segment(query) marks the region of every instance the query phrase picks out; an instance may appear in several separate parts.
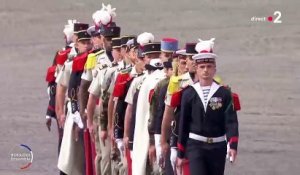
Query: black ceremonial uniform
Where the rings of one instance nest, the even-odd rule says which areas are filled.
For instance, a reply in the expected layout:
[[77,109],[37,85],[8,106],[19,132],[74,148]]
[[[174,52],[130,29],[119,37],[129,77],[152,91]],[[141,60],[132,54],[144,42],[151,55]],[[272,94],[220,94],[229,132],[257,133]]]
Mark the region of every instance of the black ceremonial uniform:
[[[112,94],[116,97],[118,97],[117,103],[116,106],[115,118],[114,129],[114,135],[116,139],[120,139],[123,138],[124,134],[124,128],[125,114],[127,106],[127,103],[125,102],[125,98],[127,94],[127,92],[134,77],[127,77],[126,80],[120,81],[118,81],[118,77],[114,88],[120,90],[123,89],[123,92],[118,94]],[[126,72],[121,71],[119,74],[120,77],[123,73],[123,75],[128,74],[129,75],[131,68],[128,70],[123,70]],[[125,87],[122,87],[123,86]]]
[[70,78],[69,86],[68,91],[68,96],[70,100],[72,113],[75,113],[77,110],[79,113],[79,109],[78,96],[77,96],[81,80],[81,76],[84,70],[84,65],[86,61],[88,53],[84,53],[74,58],[73,62],[72,71]]
[[238,125],[237,114],[233,107],[231,91],[222,86],[220,86],[215,83],[212,84],[208,98],[206,111],[203,101],[203,95],[201,91],[200,83],[196,83],[185,90],[182,96],[179,127],[178,146],[178,158],[184,158],[185,154],[190,162],[190,174],[192,175],[196,174],[207,175],[220,175],[224,174],[226,154],[226,142],[224,137],[225,135],[230,144],[230,148],[237,150],[238,140]]

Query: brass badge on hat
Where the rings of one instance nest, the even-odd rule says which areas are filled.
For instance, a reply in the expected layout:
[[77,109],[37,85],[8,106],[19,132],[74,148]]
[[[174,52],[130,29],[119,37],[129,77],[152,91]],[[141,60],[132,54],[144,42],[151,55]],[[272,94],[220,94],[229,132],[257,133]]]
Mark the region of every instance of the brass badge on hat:
[[209,106],[213,109],[211,110],[216,110],[222,107],[222,98],[218,97],[212,97],[209,102]]

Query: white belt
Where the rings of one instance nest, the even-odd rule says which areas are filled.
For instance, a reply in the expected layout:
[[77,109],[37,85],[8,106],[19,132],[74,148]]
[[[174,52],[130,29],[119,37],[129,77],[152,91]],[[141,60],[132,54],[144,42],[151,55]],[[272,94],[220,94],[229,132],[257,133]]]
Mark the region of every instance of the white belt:
[[206,137],[192,133],[189,133],[189,138],[200,141],[208,143],[213,143],[222,142],[226,140],[226,137],[225,136],[217,137]]

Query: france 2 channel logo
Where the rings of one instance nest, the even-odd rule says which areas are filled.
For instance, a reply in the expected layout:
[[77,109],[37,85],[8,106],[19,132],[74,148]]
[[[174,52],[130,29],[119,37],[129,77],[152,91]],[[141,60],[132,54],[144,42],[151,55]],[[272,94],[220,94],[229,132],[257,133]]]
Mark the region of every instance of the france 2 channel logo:
[[251,21],[254,22],[270,22],[275,24],[279,24],[282,23],[281,16],[282,16],[281,11],[274,11],[273,15],[268,16],[260,17],[255,16],[251,17]]

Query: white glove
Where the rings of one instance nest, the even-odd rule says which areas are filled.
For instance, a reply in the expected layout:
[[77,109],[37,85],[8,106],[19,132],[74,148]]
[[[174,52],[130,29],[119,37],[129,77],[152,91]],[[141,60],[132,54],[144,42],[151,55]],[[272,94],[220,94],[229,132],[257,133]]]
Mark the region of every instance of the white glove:
[[76,123],[80,129],[83,129],[84,126],[80,115],[78,111],[76,111],[73,115],[72,113],[70,114],[75,124]]
[[161,135],[159,134],[154,134],[155,143],[156,155],[156,159],[157,163],[161,162],[162,157],[163,158],[161,145],[160,141]]
[[175,173],[176,169],[174,168],[176,168],[176,164],[177,154],[177,149],[175,148],[171,148],[171,150],[170,159],[173,170]]
[[50,87],[48,86],[47,88],[47,92],[49,100],[50,100]]
[[122,139],[116,139],[116,143],[121,155],[121,157],[124,157],[124,149],[125,151],[124,147],[124,143]]
[[229,142],[227,145],[227,150],[226,159],[229,159],[230,162],[233,162],[233,157],[231,156],[229,156],[230,144]]

